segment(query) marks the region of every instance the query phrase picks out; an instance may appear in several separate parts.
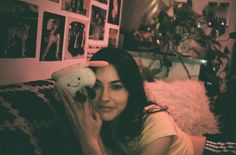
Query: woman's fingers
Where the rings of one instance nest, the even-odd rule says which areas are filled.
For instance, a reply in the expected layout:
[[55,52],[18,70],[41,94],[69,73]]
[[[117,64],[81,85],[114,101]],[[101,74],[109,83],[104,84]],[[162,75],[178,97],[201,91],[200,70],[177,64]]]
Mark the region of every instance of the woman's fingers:
[[62,92],[59,93],[61,94],[60,97],[61,101],[65,104],[63,104],[65,108],[65,110],[69,120],[73,122],[76,121],[76,118],[74,113],[72,109],[68,103],[67,99],[66,98]]
[[83,103],[87,100],[87,97],[79,91],[77,91],[75,95],[77,96],[75,98],[78,102]]
[[[88,122],[96,120],[96,122],[101,119],[96,111],[91,99],[87,97],[85,101],[82,103],[78,101],[80,99],[75,99],[68,91],[64,90],[59,90],[60,92],[60,97],[64,104],[65,109],[71,120],[75,122],[75,123],[79,121],[85,121],[85,118]],[[87,93],[85,89],[82,89],[80,93],[82,95],[75,97],[77,98],[87,95]],[[86,95],[83,95],[84,94]]]
[[[82,89],[80,94],[80,96],[75,97],[77,98],[85,97],[87,98],[83,101],[84,102],[77,101],[82,99],[76,99],[75,101],[74,97],[68,92],[69,91],[63,90],[63,94],[65,99],[65,104],[68,104],[67,109],[69,108],[70,110],[69,111],[75,115],[77,117],[79,116],[77,115],[83,114],[88,116],[90,115],[91,117],[92,112],[91,105],[88,100],[88,98],[86,97],[86,91]],[[78,93],[76,94],[78,95]],[[85,95],[83,95],[84,93]]]
[[68,92],[68,91],[64,90],[62,91],[65,98],[66,102],[72,110],[74,114],[75,113],[76,114],[78,110],[82,110],[83,108],[83,104],[81,103],[76,102],[72,95]]
[[[68,116],[68,120],[72,123],[72,127],[79,141],[85,141],[94,137],[98,136],[100,132],[102,124],[102,120],[101,120],[99,115],[95,110],[89,98],[87,97],[86,101],[82,103],[77,102],[74,98],[69,92],[65,90],[61,90],[60,95],[62,100],[64,104],[65,110]],[[85,90],[81,90],[81,94],[86,94]]]
[[98,112],[96,111],[94,111],[94,118],[97,122],[98,120],[100,124],[102,121],[100,116]]

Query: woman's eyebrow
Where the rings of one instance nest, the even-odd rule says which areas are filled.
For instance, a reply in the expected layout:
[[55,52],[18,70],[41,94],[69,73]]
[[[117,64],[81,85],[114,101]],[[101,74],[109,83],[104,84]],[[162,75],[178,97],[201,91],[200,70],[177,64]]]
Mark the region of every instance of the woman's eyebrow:
[[111,84],[122,83],[121,80],[114,80],[116,81],[112,81]]
[[[121,80],[115,80],[110,82],[111,84],[122,83]],[[99,80],[96,80],[96,83],[101,84],[103,83]]]

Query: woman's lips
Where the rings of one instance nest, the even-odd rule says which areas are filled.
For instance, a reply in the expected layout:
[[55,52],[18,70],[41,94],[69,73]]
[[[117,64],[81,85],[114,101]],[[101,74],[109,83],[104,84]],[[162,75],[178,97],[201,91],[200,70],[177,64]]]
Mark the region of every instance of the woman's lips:
[[104,112],[110,112],[115,108],[113,107],[108,107],[104,106],[100,106],[98,107],[99,111]]

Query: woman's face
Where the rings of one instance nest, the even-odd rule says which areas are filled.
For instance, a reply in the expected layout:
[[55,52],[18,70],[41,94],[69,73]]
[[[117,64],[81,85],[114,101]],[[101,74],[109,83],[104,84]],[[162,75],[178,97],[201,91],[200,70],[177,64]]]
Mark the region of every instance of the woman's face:
[[58,21],[54,21],[53,24],[54,25],[52,25],[54,30],[58,28]]
[[124,110],[126,108],[128,100],[128,96],[129,96],[128,92],[121,82],[116,70],[112,65],[109,65],[109,66],[102,68],[97,69],[96,74],[97,81],[94,87],[96,92],[96,97],[94,100],[94,104],[96,109],[100,116],[103,121],[111,121],[118,117]]
[[113,0],[114,7],[118,7],[118,0]]

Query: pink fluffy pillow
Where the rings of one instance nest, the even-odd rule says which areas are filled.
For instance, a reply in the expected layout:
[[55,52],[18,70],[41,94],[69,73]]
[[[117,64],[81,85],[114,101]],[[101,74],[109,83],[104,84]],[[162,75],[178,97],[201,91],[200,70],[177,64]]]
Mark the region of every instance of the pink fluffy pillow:
[[167,106],[169,114],[171,115],[182,130],[189,134],[194,135],[202,135],[205,133],[209,133],[213,134],[215,133],[219,133],[217,120],[213,113],[210,110],[208,97],[206,95],[204,85],[200,81],[196,80],[190,80],[175,80],[170,82],[166,82],[161,80],[154,82],[148,83],[150,82],[145,82],[144,85],[147,96],[149,100],[157,103],[162,106]]

